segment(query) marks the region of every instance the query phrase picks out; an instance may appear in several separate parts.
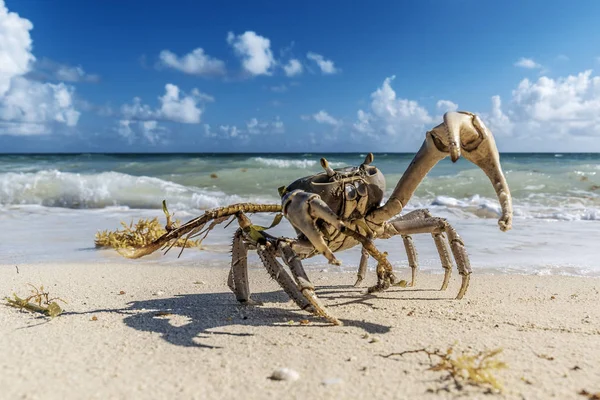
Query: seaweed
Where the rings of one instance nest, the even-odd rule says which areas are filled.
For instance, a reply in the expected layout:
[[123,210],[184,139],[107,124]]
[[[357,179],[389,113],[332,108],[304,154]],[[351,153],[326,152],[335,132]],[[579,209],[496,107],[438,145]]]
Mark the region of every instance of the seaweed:
[[[505,363],[496,359],[503,349],[488,350],[472,353],[464,352],[456,353],[451,345],[445,352],[438,349],[431,351],[425,349],[411,350],[382,356],[388,358],[392,356],[402,356],[406,354],[419,353],[423,353],[428,356],[430,364],[429,370],[446,372],[447,374],[442,377],[442,381],[451,380],[457,390],[461,390],[467,385],[484,388],[501,392],[503,388],[499,380],[493,374],[499,370],[507,368]],[[448,390],[451,389],[447,386],[438,390]],[[440,362],[434,362],[433,357],[437,357]]]
[[32,288],[31,295],[25,298],[21,298],[14,293],[13,294],[13,298],[6,297],[7,305],[13,307],[26,310],[32,312],[36,312],[44,315],[53,318],[59,315],[63,312],[57,301],[61,301],[66,304],[66,301],[59,298],[50,298],[48,292],[44,290],[43,285],[38,288],[31,284],[27,284]]
[[[122,230],[109,231],[107,230],[97,232],[95,236],[95,244],[96,248],[112,248],[116,249],[127,248],[138,248],[146,246],[165,234],[170,231],[177,228],[180,224],[180,220],[172,221],[172,216],[169,212],[164,200],[162,209],[166,216],[167,221],[165,227],[161,226],[157,217],[150,219],[140,219],[135,225],[132,220],[128,226],[125,222],[121,222]],[[184,238],[180,238],[174,242],[174,246],[184,248],[201,247],[202,240],[188,240]]]
[[587,391],[587,390],[584,389],[577,393],[581,396],[587,397],[588,400],[600,400],[600,392],[592,393]]

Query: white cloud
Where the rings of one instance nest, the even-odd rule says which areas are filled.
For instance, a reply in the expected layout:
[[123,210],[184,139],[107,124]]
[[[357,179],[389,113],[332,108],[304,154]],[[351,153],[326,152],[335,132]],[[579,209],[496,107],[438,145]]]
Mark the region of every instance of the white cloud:
[[588,70],[575,75],[554,79],[543,76],[534,83],[525,78],[512,93],[512,98],[508,105],[506,114],[501,111],[500,97],[493,98],[492,116],[500,117],[501,127],[497,128],[500,134],[513,134],[527,138],[538,138],[574,136],[595,136],[600,135],[600,76],[592,76],[592,71]]
[[515,65],[514,66],[520,67],[528,69],[539,69],[543,66],[537,63],[532,59],[523,57],[513,64]]
[[230,31],[227,36],[227,42],[233,47],[235,52],[242,60],[243,68],[252,75],[271,75],[271,69],[276,63],[270,48],[270,40],[257,34],[251,30],[236,36]]
[[205,137],[211,138],[230,139],[241,141],[245,141],[249,139],[247,132],[241,129],[234,125],[220,125],[216,130],[212,130],[210,124],[204,124],[204,133]]
[[274,121],[261,121],[256,118],[252,118],[251,120],[246,123],[247,132],[254,135],[261,134],[280,134],[285,132],[285,128],[284,124],[279,117],[275,117]]
[[324,110],[320,110],[320,111],[312,115],[308,116],[302,116],[301,118],[305,120],[309,120],[311,119],[321,124],[325,124],[337,127],[342,125],[342,121],[337,119],[333,117]]
[[[44,84],[21,77],[12,78],[10,90],[0,99],[0,121],[10,122],[15,131],[4,130],[8,134],[46,134],[52,132],[52,124],[57,123],[72,127],[77,124],[80,114],[73,106],[73,98],[74,88],[63,83],[55,84],[48,83]],[[16,125],[20,124],[27,125],[20,128]]]
[[61,65],[55,70],[56,77],[58,80],[70,82],[97,82],[99,79],[98,75],[92,74],[87,74],[81,66],[76,67],[65,65]]
[[21,135],[35,135],[51,133],[53,125],[60,124],[72,127],[77,124],[80,114],[73,106],[74,87],[62,83],[56,84],[38,82],[28,79],[24,76],[30,71],[35,58],[31,52],[32,42],[29,31],[33,28],[33,24],[28,20],[20,17],[16,13],[8,11],[3,0],[0,0],[0,134]]
[[152,145],[159,143],[161,136],[161,132],[167,130],[164,128],[159,126],[157,121],[153,120],[141,121],[123,120],[119,120],[118,125],[117,132],[131,144],[140,139],[144,139]]
[[455,103],[451,101],[447,100],[440,100],[436,103],[436,107],[438,111],[443,113],[451,111],[455,111],[458,109],[458,105]]
[[35,59],[31,52],[32,46],[32,41],[29,32],[33,28],[33,24],[29,20],[22,18],[17,14],[13,12],[9,12],[4,3],[4,0],[0,0],[0,97],[6,94],[10,87],[12,78],[23,75],[29,71],[30,65]]
[[207,55],[202,48],[197,48],[189,53],[179,57],[174,53],[168,50],[164,50],[160,52],[159,57],[162,65],[168,67],[178,70],[187,74],[203,76],[222,75],[225,73],[225,62]]
[[381,134],[392,137],[409,137],[415,134],[424,134],[424,128],[433,122],[433,118],[429,114],[426,109],[419,105],[416,101],[397,98],[396,93],[391,86],[391,82],[395,77],[393,76],[385,79],[381,87],[372,93],[371,112],[359,110],[357,115],[358,121],[354,123],[354,127],[358,132],[375,135],[377,136]]
[[194,93],[190,96],[185,96],[181,98],[179,89],[176,85],[170,84],[165,85],[166,94],[160,98],[161,105],[160,114],[166,119],[171,121],[191,124],[194,123],[200,123],[200,121],[203,110],[197,106],[199,92]]
[[318,66],[323,74],[334,74],[339,71],[336,69],[333,61],[325,59],[322,55],[311,52],[307,53],[307,58],[315,62]]
[[286,76],[291,77],[298,75],[300,75],[303,71],[303,67],[299,60],[295,59],[291,59],[287,64],[283,66]]
[[159,98],[160,108],[154,109],[150,106],[142,103],[139,97],[134,98],[132,104],[124,104],[121,108],[121,112],[125,120],[138,120],[142,121],[161,120],[191,124],[195,124],[200,123],[203,109],[200,103],[215,100],[210,96],[202,93],[197,89],[193,89],[189,95],[181,94],[180,90],[176,85],[170,84],[166,84],[165,89],[165,94]]

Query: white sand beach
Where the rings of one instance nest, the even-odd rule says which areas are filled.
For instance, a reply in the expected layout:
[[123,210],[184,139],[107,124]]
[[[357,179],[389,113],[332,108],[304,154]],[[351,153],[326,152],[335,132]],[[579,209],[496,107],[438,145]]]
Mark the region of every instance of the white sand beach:
[[[518,399],[581,398],[579,391],[600,392],[600,278],[474,274],[466,297],[462,301],[453,300],[460,282],[456,274],[446,292],[437,291],[442,275],[422,273],[416,288],[396,288],[374,295],[365,295],[365,288],[353,288],[354,274],[310,271],[319,295],[330,310],[344,322],[344,326],[332,326],[298,309],[260,267],[250,269],[253,299],[264,303],[260,306],[240,306],[226,285],[227,268],[121,264],[39,264],[0,265],[0,294],[28,294],[27,283],[44,286],[51,294],[67,301],[64,314],[51,320],[10,307],[0,306],[0,397],[6,399],[121,399],[145,398],[162,399],[304,398],[325,399],[390,398],[453,398],[467,394],[469,398],[483,398],[487,389],[468,385],[458,391],[443,371],[429,371],[429,357],[420,353],[383,357],[392,353],[421,349],[445,351],[449,347],[472,354],[488,349],[504,349],[498,356],[509,368],[495,372],[505,389],[497,397]],[[299,374],[297,381],[276,381],[268,378],[277,368],[290,368]]]

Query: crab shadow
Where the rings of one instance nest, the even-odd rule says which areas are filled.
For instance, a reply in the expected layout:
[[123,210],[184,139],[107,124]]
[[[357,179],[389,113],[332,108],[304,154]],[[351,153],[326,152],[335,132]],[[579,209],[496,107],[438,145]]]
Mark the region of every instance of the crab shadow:
[[[123,321],[127,326],[139,331],[157,333],[164,340],[174,345],[186,347],[219,348],[208,344],[211,335],[225,335],[235,337],[253,336],[253,333],[237,333],[219,329],[235,325],[238,332],[244,327],[271,326],[275,329],[295,329],[315,328],[332,329],[331,324],[325,323],[321,319],[301,310],[296,311],[284,308],[259,305],[240,305],[230,292],[217,293],[193,294],[178,295],[170,298],[156,298],[145,300],[131,301],[125,308],[117,309],[94,310],[87,313],[108,312],[115,312],[126,316]],[[344,326],[356,327],[372,334],[386,334],[391,328],[387,326],[363,321],[342,319]],[[281,291],[255,293],[252,298],[259,303],[289,303],[289,297]],[[299,324],[299,320],[309,320],[311,324],[307,326]]]

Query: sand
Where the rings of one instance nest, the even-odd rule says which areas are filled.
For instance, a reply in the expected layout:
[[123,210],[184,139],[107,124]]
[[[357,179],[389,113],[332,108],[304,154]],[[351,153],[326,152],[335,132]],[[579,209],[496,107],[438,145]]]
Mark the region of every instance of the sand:
[[[579,391],[600,392],[600,278],[473,274],[468,295],[461,301],[451,300],[458,290],[459,278],[455,275],[447,292],[437,291],[442,275],[420,274],[417,288],[395,289],[375,295],[364,295],[365,289],[353,288],[354,275],[347,273],[313,271],[309,273],[327,307],[346,324],[333,327],[298,309],[260,267],[250,269],[253,298],[264,303],[260,306],[239,306],[226,285],[227,268],[106,263],[102,264],[53,264],[19,265],[0,265],[0,296],[28,293],[27,283],[42,284],[54,295],[66,300],[65,313],[52,321],[11,307],[0,306],[0,399],[263,399],[454,398],[458,396],[539,399],[547,398],[576,399]],[[488,395],[485,388],[467,386],[458,391],[450,381],[443,381],[444,371],[429,371],[430,362],[425,354],[383,357],[391,353],[424,348],[446,350],[449,346],[472,353],[501,347],[503,351],[498,357],[509,366],[495,374],[505,387],[501,395]],[[276,369],[286,367],[298,372],[298,381],[275,381],[268,378]]]

